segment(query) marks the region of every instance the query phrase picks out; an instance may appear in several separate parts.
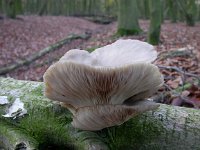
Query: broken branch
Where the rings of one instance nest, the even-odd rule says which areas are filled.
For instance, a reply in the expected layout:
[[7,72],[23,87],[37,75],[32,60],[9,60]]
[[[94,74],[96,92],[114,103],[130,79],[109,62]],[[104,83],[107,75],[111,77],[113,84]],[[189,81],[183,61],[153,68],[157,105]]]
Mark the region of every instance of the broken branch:
[[198,78],[196,79],[200,80],[200,76],[198,76],[198,75],[183,71],[183,70],[177,67],[172,66],[168,66],[156,65],[161,69],[173,70],[179,72],[180,74],[188,76]]
[[87,39],[91,36],[88,34],[82,34],[78,35],[71,35],[66,38],[63,39],[43,49],[35,53],[29,57],[16,61],[16,62],[5,67],[0,68],[0,75],[6,74],[7,73],[20,67],[24,65],[28,65],[35,61],[36,60],[50,52],[54,51],[66,44],[71,42],[72,40],[79,39]]

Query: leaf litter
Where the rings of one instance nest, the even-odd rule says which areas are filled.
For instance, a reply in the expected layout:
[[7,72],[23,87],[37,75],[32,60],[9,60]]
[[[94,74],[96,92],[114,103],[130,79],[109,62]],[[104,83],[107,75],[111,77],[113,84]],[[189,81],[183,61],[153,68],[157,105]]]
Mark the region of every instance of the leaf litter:
[[[4,19],[0,20],[0,68],[14,62],[19,59],[22,59],[50,45],[51,44],[72,34],[81,34],[85,32],[90,32],[92,36],[89,40],[75,40],[55,51],[45,55],[28,66],[22,67],[6,74],[5,77],[12,77],[16,79],[41,81],[44,73],[49,66],[56,61],[69,50],[75,48],[91,50],[111,43],[120,37],[115,35],[117,27],[117,23],[116,22],[106,25],[97,24],[81,18],[58,16],[19,16],[20,19],[12,20],[14,19]],[[159,46],[155,46],[159,53],[159,57],[155,63],[160,69],[164,76],[165,84],[154,97],[156,102],[180,106],[191,107],[198,109],[200,108],[200,62],[200,23],[196,23],[195,27],[190,27],[183,23],[172,23],[169,21],[165,21],[161,29],[160,42]],[[145,20],[140,20],[140,26],[144,32],[142,34],[135,36],[121,37],[129,39],[128,38],[146,41],[147,39],[147,33],[149,25],[149,21]]]

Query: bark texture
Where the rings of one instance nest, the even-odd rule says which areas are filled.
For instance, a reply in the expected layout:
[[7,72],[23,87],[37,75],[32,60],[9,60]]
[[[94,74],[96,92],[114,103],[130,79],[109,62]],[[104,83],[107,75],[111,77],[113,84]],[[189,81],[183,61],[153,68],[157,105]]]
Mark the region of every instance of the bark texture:
[[149,1],[150,13],[150,27],[148,33],[148,41],[150,44],[157,45],[159,43],[160,39],[160,32],[162,20],[161,17],[161,0],[151,0]]
[[139,28],[138,16],[137,5],[137,1],[135,0],[118,0],[119,13],[118,16],[118,31],[117,31],[119,35],[136,35],[140,33],[141,31],[140,26]]
[[[155,111],[150,111],[141,115],[140,115],[121,125],[104,129],[96,132],[83,131],[75,129],[70,126],[70,119],[69,123],[62,119],[58,124],[65,124],[70,136],[74,138],[84,145],[84,149],[98,150],[103,149],[134,149],[151,150],[160,149],[175,150],[179,149],[188,150],[196,150],[200,149],[199,140],[200,142],[200,111],[195,109],[185,108],[178,107],[161,104],[159,108]],[[15,98],[18,97],[25,103],[25,107],[28,111],[29,115],[22,118],[18,118],[18,120],[8,119],[2,117],[7,106],[0,106],[0,126],[4,126],[6,124],[16,124],[19,122],[27,123],[23,121],[30,118],[32,112],[38,112],[37,117],[44,113],[48,108],[54,106],[51,113],[56,114],[51,117],[58,117],[55,115],[59,112],[59,116],[71,117],[70,113],[62,108],[54,102],[51,101],[43,96],[43,83],[36,82],[30,81],[22,81],[16,80],[9,78],[0,78],[0,96],[8,96],[11,104]],[[2,139],[5,139],[8,134],[5,131],[4,133],[0,132],[0,147],[3,146]],[[20,124],[16,127],[26,129],[25,127]],[[43,115],[42,119],[46,121],[46,116]],[[26,128],[31,130],[31,124]],[[54,128],[50,130],[58,130]],[[34,124],[34,119],[31,123]],[[48,138],[52,138],[51,136]],[[40,146],[40,140],[39,143]]]

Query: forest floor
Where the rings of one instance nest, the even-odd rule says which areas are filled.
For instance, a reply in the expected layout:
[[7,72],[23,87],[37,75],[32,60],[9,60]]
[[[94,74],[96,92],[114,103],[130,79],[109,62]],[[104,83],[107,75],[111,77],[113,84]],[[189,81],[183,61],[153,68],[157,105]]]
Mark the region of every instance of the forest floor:
[[[16,79],[29,80],[42,81],[42,77],[47,68],[56,61],[69,50],[77,48],[91,51],[96,48],[106,45],[113,42],[120,37],[115,36],[117,25],[116,21],[107,25],[97,24],[81,18],[57,16],[44,16],[40,17],[36,16],[19,16],[17,20],[9,19],[0,19],[0,68],[13,64],[19,60],[27,58],[40,50],[72,34],[76,34],[91,33],[91,37],[87,40],[81,39],[74,40],[58,49],[40,58],[29,65],[23,66],[2,76],[7,77],[11,77]],[[156,48],[159,53],[159,56],[155,64],[158,65],[165,78],[165,85],[160,90],[160,94],[158,94],[154,101],[175,105],[200,108],[200,77],[200,23],[196,23],[195,27],[190,27],[183,23],[170,23],[169,21],[165,21],[161,30],[161,43]],[[140,20],[140,25],[143,31],[143,33],[137,36],[121,37],[122,38],[128,38],[146,41],[149,24],[149,21],[144,20]]]

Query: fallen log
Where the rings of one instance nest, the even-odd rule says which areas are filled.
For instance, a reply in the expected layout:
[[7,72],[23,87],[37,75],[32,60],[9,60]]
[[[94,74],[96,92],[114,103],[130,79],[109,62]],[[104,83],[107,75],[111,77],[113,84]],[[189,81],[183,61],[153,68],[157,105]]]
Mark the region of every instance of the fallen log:
[[193,52],[194,48],[190,46],[186,46],[188,47],[185,47],[177,49],[171,49],[165,52],[160,53],[158,59],[160,60],[164,60],[168,58],[180,57],[189,58],[194,58],[195,56]]
[[[77,130],[70,126],[71,118],[71,114],[57,103],[51,101],[43,96],[43,82],[22,81],[9,78],[0,78],[0,96],[8,96],[8,97],[11,104],[18,96],[24,104],[29,114],[24,117],[13,119],[5,118],[2,116],[5,112],[7,105],[0,105],[0,125],[5,123],[13,124],[27,133],[27,135],[35,139],[40,145],[44,145],[44,140],[48,140],[46,144],[53,147],[53,145],[49,143],[51,142],[58,147],[54,148],[60,149],[59,145],[63,144],[62,142],[70,143],[76,145],[83,145],[83,149],[98,150],[103,149],[134,149],[151,150],[158,149],[175,150],[179,149],[190,150],[196,150],[200,149],[199,140],[200,142],[200,111],[195,109],[172,106],[161,104],[157,110],[148,112],[131,119],[127,122],[121,125],[108,128],[94,132]],[[6,134],[0,132],[0,137],[6,136]],[[2,142],[0,138],[0,148]],[[82,149],[79,146],[78,149]]]
[[0,149],[4,148],[7,149],[13,150],[20,149],[26,149],[33,150],[38,147],[38,142],[24,133],[18,130],[17,128],[10,125],[4,122],[0,122]]
[[79,39],[87,39],[91,36],[88,34],[83,34],[77,35],[73,34],[75,35],[71,35],[66,38],[63,39],[43,49],[37,52],[26,58],[19,60],[17,60],[17,61],[13,63],[8,65],[9,66],[1,67],[0,70],[0,75],[2,75],[14,70],[25,65],[29,65],[30,64],[36,60],[50,52],[54,51],[66,44],[70,43],[72,40]]

